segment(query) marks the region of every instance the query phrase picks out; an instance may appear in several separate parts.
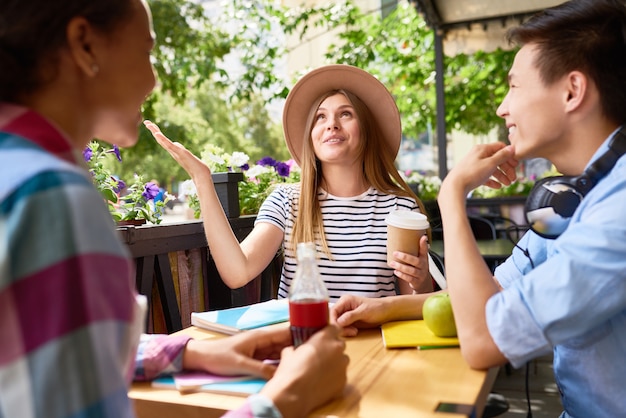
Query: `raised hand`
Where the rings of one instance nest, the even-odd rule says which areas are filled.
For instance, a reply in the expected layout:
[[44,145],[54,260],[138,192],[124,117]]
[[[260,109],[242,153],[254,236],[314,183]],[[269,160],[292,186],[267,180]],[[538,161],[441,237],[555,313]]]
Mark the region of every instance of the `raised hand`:
[[516,169],[518,162],[514,157],[514,148],[510,145],[508,146],[501,142],[495,142],[495,143],[476,145],[470,151],[461,161],[459,161],[444,180],[444,183],[453,184],[457,187],[461,187],[465,195],[475,188],[483,184],[489,187],[498,189],[505,185],[509,185],[516,180]]
[[163,134],[158,126],[154,123],[145,119],[144,124],[152,134],[158,144],[164,148],[182,167],[190,176],[196,184],[204,179],[210,178],[211,172],[208,166],[202,161],[178,142],[173,142]]

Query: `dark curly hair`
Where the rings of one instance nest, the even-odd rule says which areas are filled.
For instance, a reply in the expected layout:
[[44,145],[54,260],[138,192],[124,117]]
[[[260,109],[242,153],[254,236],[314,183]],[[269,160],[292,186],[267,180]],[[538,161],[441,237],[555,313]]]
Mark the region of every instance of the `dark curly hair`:
[[95,28],[108,33],[132,16],[134,0],[0,0],[0,101],[17,102],[22,97],[35,91],[51,79],[55,78],[57,74],[41,71],[45,67],[54,68],[58,51],[66,45],[66,28],[71,19],[78,16],[85,17]]

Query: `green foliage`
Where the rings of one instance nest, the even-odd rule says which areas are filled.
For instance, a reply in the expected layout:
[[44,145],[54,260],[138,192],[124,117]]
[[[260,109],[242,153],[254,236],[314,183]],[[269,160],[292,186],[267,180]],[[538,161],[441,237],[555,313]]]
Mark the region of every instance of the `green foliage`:
[[[248,164],[249,156],[243,152],[226,153],[218,147],[209,145],[202,154],[202,159],[210,168],[213,173],[224,172],[244,172],[244,180],[238,183],[240,214],[245,215],[257,213],[261,205],[277,185],[287,183],[296,183],[300,181],[301,172],[293,159],[285,162],[278,161],[271,157],[263,157],[252,166]],[[201,216],[200,204],[195,186],[191,179],[183,183],[184,193],[187,197],[187,204],[193,210],[195,219]]]
[[222,100],[216,90],[207,84],[193,95],[194,106],[199,110],[201,116],[207,123],[211,130],[211,134],[204,143],[210,143],[230,152],[245,150],[252,160],[258,159],[265,155],[276,155],[280,158],[288,158],[288,152],[283,142],[281,127],[271,119],[264,99],[257,95],[252,95],[247,99],[234,98],[229,101]]
[[270,157],[265,157],[256,164],[245,171],[245,180],[238,185],[240,209],[242,215],[257,214],[262,204],[278,184],[288,183],[296,183],[300,182],[301,172],[299,168],[292,159],[286,162],[277,161]]
[[555,167],[553,165],[550,169],[538,176],[531,176],[530,178],[522,176],[519,176],[516,181],[510,185],[501,187],[500,189],[493,189],[483,185],[475,189],[472,193],[472,197],[492,198],[493,197],[522,196],[528,196],[537,180],[552,176],[557,176],[562,175],[557,172]]
[[281,19],[289,9],[271,0],[254,1],[248,0],[231,0],[224,3],[222,22],[228,26],[232,44],[238,59],[243,68],[243,72],[232,87],[232,97],[249,101],[254,95],[261,96],[267,95],[268,100],[286,97],[288,90],[275,70],[279,61],[285,56],[285,49],[281,41]]
[[100,192],[107,203],[110,213],[115,221],[142,220],[158,225],[161,221],[160,217],[169,198],[168,196],[156,203],[154,199],[159,190],[158,185],[152,182],[145,182],[142,175],[133,174],[133,181],[128,183],[113,175],[113,170],[109,168],[111,163],[121,163],[122,159],[119,148],[106,148],[96,141],[91,141],[82,153],[88,165],[95,186]]
[[[529,178],[524,176],[519,176],[512,184],[496,189],[482,185],[472,191],[471,196],[475,198],[490,198],[520,196],[528,196],[536,181],[545,177],[559,175],[553,166],[552,169],[547,171],[539,176],[533,176]],[[435,176],[429,176],[416,171],[409,171],[411,172],[401,173],[409,184],[416,186],[418,196],[425,201],[436,199],[442,182],[440,178]]]
[[[214,143],[228,150],[247,149],[252,156],[277,155],[283,151],[282,134],[271,120],[264,105],[266,101],[263,97],[265,91],[275,87],[284,97],[286,93],[282,84],[276,87],[277,78],[273,61],[267,56],[280,56],[279,48],[263,40],[271,26],[258,24],[248,15],[259,16],[262,9],[256,7],[236,13],[225,13],[212,19],[206,14],[202,5],[188,0],[148,0],[152,11],[157,41],[153,54],[153,60],[158,77],[159,86],[143,106],[144,117],[158,124],[169,137],[183,144],[197,155],[206,143]],[[154,140],[146,128],[141,127],[138,144],[124,151],[125,164],[119,171],[125,178],[138,171],[148,178],[154,178],[172,190],[175,178],[187,178],[182,169]],[[242,55],[246,72],[239,78],[227,71],[226,56],[237,52]],[[260,28],[257,32],[230,31],[238,25]],[[252,45],[256,46],[254,50],[248,49]],[[229,3],[229,9],[236,6]]]
[[429,176],[416,171],[412,171],[405,173],[400,173],[404,176],[407,183],[416,186],[416,193],[422,201],[435,200],[437,198],[442,182],[440,178],[436,176]]
[[[397,8],[384,19],[379,13],[364,14],[349,0],[342,2],[310,9],[302,8],[286,17],[292,20],[287,23],[283,22],[286,33],[292,33],[299,29],[301,38],[313,26],[339,30],[338,42],[330,46],[325,55],[327,61],[354,65],[367,70],[378,77],[390,90],[396,99],[403,121],[403,131],[406,136],[415,137],[436,124],[436,107],[434,45],[434,34],[411,3],[404,1],[399,2]],[[479,53],[445,58],[446,121],[448,126],[474,134],[486,134],[501,121],[495,114],[495,109],[506,93],[508,67],[515,52],[509,51],[498,51],[491,53]]]
[[169,198],[155,202],[154,197],[158,192],[158,186],[152,182],[145,182],[142,176],[135,174],[133,181],[125,190],[125,194],[118,199],[118,204],[114,207],[109,207],[112,215],[115,221],[139,220],[143,219],[153,224],[160,224],[162,215],[166,204]]
[[503,126],[502,119],[497,116],[495,112],[508,90],[507,78],[509,69],[516,51],[504,51],[500,49],[489,53],[480,52],[470,55],[459,55],[447,59],[445,79],[446,83],[446,121],[448,126],[474,134],[485,134],[497,126]]
[[157,36],[156,46],[153,52],[154,64],[163,91],[169,93],[180,103],[185,99],[189,86],[197,87],[207,80],[217,75],[226,76],[225,71],[219,69],[218,63],[224,56],[230,52],[233,45],[229,36],[220,28],[213,24],[206,14],[202,5],[188,0],[149,0],[153,16],[154,29]]
[[[150,133],[145,127],[141,126],[139,130],[139,140],[136,146],[121,150],[125,163],[116,169],[121,178],[130,178],[135,173],[140,173],[147,178],[155,179],[169,191],[173,191],[174,179],[188,177],[180,165],[174,161],[168,153],[158,145]],[[210,141],[212,131],[207,121],[202,118],[200,109],[187,105],[177,105],[174,99],[170,95],[157,93],[160,99],[155,104],[155,116],[151,120],[158,124],[166,135],[172,139],[183,144],[193,152],[199,154],[204,144]]]
[[502,187],[498,189],[490,188],[483,185],[475,189],[472,193],[472,197],[488,198],[516,196],[528,196],[534,185],[536,180],[523,177],[520,177],[510,185]]
[[[324,54],[327,61],[356,65],[373,73],[392,91],[402,116],[404,135],[416,138],[436,122],[435,77],[433,33],[409,1],[399,1],[397,8],[383,19],[380,11],[363,13],[351,0],[325,2],[315,7],[288,7],[274,0],[232,0],[224,3],[218,16],[208,16],[202,4],[189,0],[149,0],[153,15],[157,42],[153,56],[160,86],[144,105],[144,117],[157,123],[170,138],[180,142],[198,155],[207,144],[214,144],[229,152],[245,150],[253,161],[264,155],[272,155],[281,160],[288,158],[280,126],[271,121],[266,104],[277,98],[286,97],[288,88],[277,69],[285,56],[284,35],[297,35],[303,40],[314,30],[335,31],[340,37]],[[507,91],[506,74],[514,52],[497,51],[445,58],[446,120],[449,127],[477,134],[484,133],[501,124],[494,110]],[[119,172],[126,178],[135,171],[156,179],[170,190],[175,180],[187,177],[167,153],[158,146],[148,131],[141,127],[138,145],[124,152],[125,163]],[[232,61],[237,61],[237,71],[232,71]]]

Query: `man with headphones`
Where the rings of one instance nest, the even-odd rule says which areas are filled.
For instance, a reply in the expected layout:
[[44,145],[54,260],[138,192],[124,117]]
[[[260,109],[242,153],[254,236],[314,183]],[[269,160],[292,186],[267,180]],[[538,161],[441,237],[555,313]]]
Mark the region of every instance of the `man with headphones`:
[[[518,368],[534,358],[553,352],[555,375],[564,409],[561,417],[617,417],[626,415],[626,220],[626,134],[626,6],[624,0],[573,0],[543,11],[509,32],[509,40],[520,46],[509,74],[509,91],[496,113],[505,120],[511,145],[496,143],[476,146],[444,179],[438,198],[443,224],[447,283],[463,355],[471,366],[482,369],[509,363]],[[495,282],[477,247],[466,214],[466,195],[481,183],[497,188],[515,181],[518,160],[541,156],[551,161],[563,176],[538,181],[526,205],[531,230],[521,239],[510,258],[495,270]],[[358,327],[374,326],[386,321],[421,317],[421,306],[429,294],[371,300],[347,296],[336,303],[331,314],[347,335],[355,335]]]
[[[626,223],[623,217],[626,211],[626,136],[621,130],[626,118],[626,7],[623,0],[573,0],[542,12],[509,33],[509,39],[521,46],[509,74],[509,91],[496,113],[506,121],[511,145],[500,143],[477,146],[444,180],[439,196],[444,234],[447,278],[463,355],[471,366],[483,368],[509,363],[518,368],[535,357],[553,351],[555,375],[564,409],[562,417],[617,417],[626,414]],[[526,204],[527,216],[532,230],[521,239],[511,257],[495,271],[499,287],[478,252],[465,213],[465,195],[482,183],[496,187],[509,184],[515,179],[516,160],[540,156],[551,161],[563,176],[537,182]]]

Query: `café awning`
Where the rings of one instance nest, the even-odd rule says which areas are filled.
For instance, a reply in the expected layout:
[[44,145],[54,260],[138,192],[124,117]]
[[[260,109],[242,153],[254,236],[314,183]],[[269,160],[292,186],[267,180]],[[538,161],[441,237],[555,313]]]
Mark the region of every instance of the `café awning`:
[[437,107],[437,134],[439,169],[439,177],[444,178],[448,171],[447,162],[447,147],[445,115],[444,81],[441,76],[444,72],[444,54],[451,56],[461,53],[470,54],[479,50],[491,51],[497,48],[508,48],[505,38],[506,29],[518,25],[533,14],[546,8],[561,4],[564,0],[415,0],[415,6],[435,33],[435,48]]

